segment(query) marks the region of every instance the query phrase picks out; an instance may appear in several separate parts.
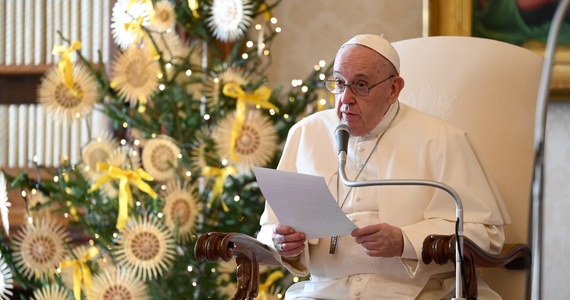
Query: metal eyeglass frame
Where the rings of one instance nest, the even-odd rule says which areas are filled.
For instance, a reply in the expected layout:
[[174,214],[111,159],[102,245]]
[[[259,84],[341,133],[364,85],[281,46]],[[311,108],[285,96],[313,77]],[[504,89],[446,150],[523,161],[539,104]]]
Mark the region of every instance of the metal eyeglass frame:
[[[363,94],[358,92],[352,87],[355,83],[347,83],[345,82],[341,89],[336,90],[331,90],[327,84],[327,83],[331,82],[335,82],[338,80],[334,79],[328,80],[324,80],[323,83],[324,87],[330,92],[334,94],[339,94],[343,93],[346,89],[346,87],[350,87],[353,93],[354,93],[359,96],[365,97],[369,95],[371,89],[385,82],[390,79],[395,77],[397,75],[390,75],[390,76],[383,80],[371,86],[361,86],[367,88],[367,93]],[[338,83],[336,86],[339,87]]]

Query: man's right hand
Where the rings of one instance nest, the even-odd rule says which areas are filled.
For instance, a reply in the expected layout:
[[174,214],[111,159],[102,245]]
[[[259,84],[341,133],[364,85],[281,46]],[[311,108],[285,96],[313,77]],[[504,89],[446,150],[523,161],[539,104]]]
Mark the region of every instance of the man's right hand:
[[286,257],[293,257],[299,255],[304,249],[304,244],[306,240],[306,235],[301,232],[297,232],[291,227],[279,224],[273,228],[273,233],[272,238],[275,248],[280,255]]

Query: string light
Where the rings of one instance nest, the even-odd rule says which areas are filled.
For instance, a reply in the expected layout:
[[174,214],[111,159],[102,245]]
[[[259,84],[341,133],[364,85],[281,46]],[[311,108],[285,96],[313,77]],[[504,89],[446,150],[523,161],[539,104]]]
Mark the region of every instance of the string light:
[[259,24],[256,24],[255,27],[256,30],[261,30],[262,28],[263,27]]
[[166,190],[167,186],[166,188],[166,185],[161,185],[160,189],[161,187],[161,190]]
[[190,265],[188,265],[187,268],[188,272],[192,272],[193,271],[193,267]]
[[270,19],[270,21],[272,24],[276,24],[277,22],[277,18],[273,17]]
[[53,177],[53,181],[57,183],[59,181],[59,177],[57,175]]
[[127,128],[128,127],[128,123],[127,122],[123,122],[122,126],[124,127],[122,128]]
[[172,64],[170,63],[168,63],[164,66],[168,69],[170,69],[172,66]]
[[140,140],[136,139],[135,139],[133,143],[135,143],[133,144],[137,146],[140,145]]
[[272,114],[272,116],[276,114],[274,113],[276,113],[274,109],[270,109],[269,112],[271,116]]
[[226,159],[222,159],[221,163],[222,163],[223,166],[226,166],[228,162],[228,160]]
[[283,116],[285,119],[289,119],[289,115],[288,114],[284,114]]
[[125,139],[121,139],[120,142],[120,144],[124,146],[125,144],[126,146],[126,140]]
[[22,190],[21,192],[21,196],[25,198],[27,195],[26,191]]
[[281,27],[276,27],[275,32],[280,33],[281,31]]
[[293,276],[293,282],[296,283],[299,281],[299,277],[295,276],[294,278]]
[[164,75],[161,73],[157,73],[157,75],[156,75],[158,79],[162,79]]
[[81,115],[79,112],[75,114],[76,119],[78,119],[82,116]]
[[248,58],[248,54],[247,53],[243,53],[242,56],[243,59],[247,59]]
[[266,49],[263,51],[263,53],[266,57],[267,56],[270,54],[270,51]]
[[206,114],[203,116],[204,120],[209,120],[210,119],[210,115],[208,114]]
[[192,175],[191,171],[186,171],[186,175],[187,177],[191,177],[191,173]]
[[89,242],[90,245],[93,246],[94,246],[94,240],[90,239]]
[[165,85],[164,84],[160,84],[159,86],[159,90],[163,91],[165,89]]
[[327,103],[326,99],[320,99],[319,102],[319,104],[323,106],[327,104]]
[[302,92],[305,93],[308,91],[308,87],[307,86],[303,86],[301,89]]
[[240,196],[239,195],[235,195],[237,196],[234,196],[234,201],[237,202],[240,200]]
[[253,47],[254,44],[253,41],[247,41],[246,43],[246,47],[250,48]]
[[190,75],[191,77],[192,71],[189,69],[187,69],[185,73],[185,75],[189,77]]
[[163,213],[159,212],[158,214],[157,212],[157,217],[160,219],[164,218],[163,217]]
[[319,75],[319,79],[321,80],[325,80],[326,79],[326,75],[322,73],[320,74]]
[[179,154],[177,155],[178,159],[182,159],[183,155],[182,157],[182,154]]
[[326,63],[324,60],[320,60],[319,62],[319,66],[321,67],[325,67]]

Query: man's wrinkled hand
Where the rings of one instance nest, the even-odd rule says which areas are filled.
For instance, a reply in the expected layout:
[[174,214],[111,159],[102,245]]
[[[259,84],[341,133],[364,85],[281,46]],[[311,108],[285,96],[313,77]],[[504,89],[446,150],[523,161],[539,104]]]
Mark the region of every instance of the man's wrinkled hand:
[[304,245],[306,240],[306,236],[304,233],[295,231],[296,230],[291,227],[279,224],[273,228],[273,233],[272,238],[275,248],[280,255],[284,257],[293,257],[299,255],[304,249]]
[[355,239],[366,251],[369,256],[378,257],[398,257],[402,255],[404,247],[403,235],[400,228],[389,225],[385,223],[370,225],[354,230],[351,234]]

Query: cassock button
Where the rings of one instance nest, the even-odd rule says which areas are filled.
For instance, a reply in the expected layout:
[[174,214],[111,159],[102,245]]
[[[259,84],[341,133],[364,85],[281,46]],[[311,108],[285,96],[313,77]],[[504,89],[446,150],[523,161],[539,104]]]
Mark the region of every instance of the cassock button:
[[364,147],[360,146],[357,148],[358,153],[359,152],[363,152],[364,151]]
[[360,202],[361,198],[360,197],[356,197],[355,200],[355,202]]
[[363,167],[363,163],[357,163],[357,166],[359,169]]

